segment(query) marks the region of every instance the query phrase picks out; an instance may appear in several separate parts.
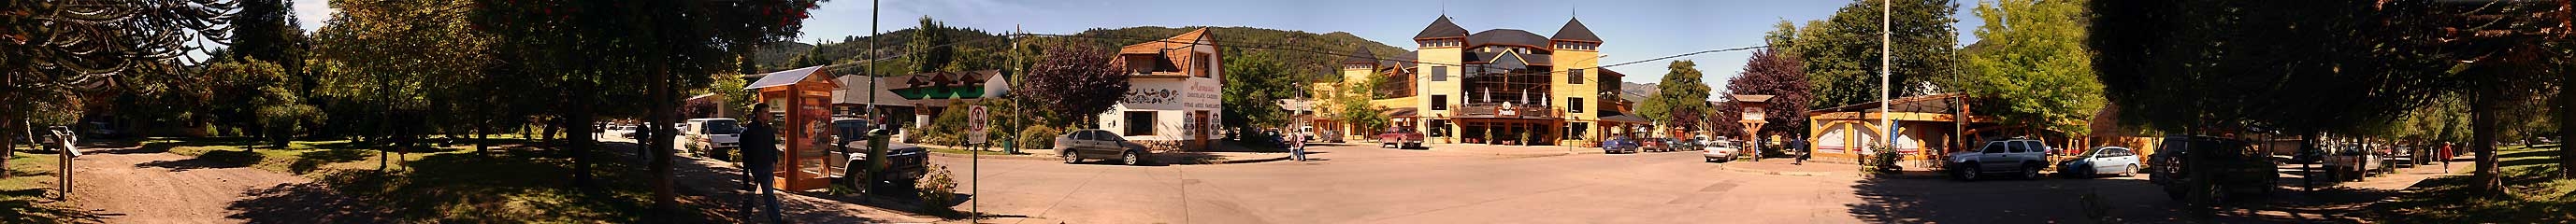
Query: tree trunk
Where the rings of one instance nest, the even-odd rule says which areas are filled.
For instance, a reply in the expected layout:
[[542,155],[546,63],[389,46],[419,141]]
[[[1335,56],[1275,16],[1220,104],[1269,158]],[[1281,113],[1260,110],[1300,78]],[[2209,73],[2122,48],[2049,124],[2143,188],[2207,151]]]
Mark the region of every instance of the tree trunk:
[[[588,152],[594,145],[594,140],[585,135],[575,137],[563,145],[569,152],[573,165],[573,185],[578,188],[586,188],[591,186],[592,176]],[[589,123],[595,118],[589,113],[592,101],[591,96],[581,94],[591,94],[591,85],[585,84],[575,84],[573,89],[569,89],[573,95],[569,109],[563,110],[566,115],[557,119],[566,119],[574,122]],[[579,127],[579,129],[589,129],[586,127]]]
[[641,155],[646,159],[653,174],[650,179],[652,187],[653,207],[656,211],[678,212],[672,177],[672,157],[675,151],[671,145],[673,131],[669,128],[676,120],[677,105],[671,74],[664,65],[655,64],[655,73],[651,78],[652,92],[650,102],[652,109],[647,116],[657,123],[661,123],[654,134],[649,154]]
[[2576,97],[2571,97],[2566,94],[2568,88],[2576,88],[2576,79],[2560,75],[2557,80],[2560,88],[2551,102],[2554,106],[2553,110],[2555,114],[2554,119],[2559,129],[2558,134],[2559,168],[2558,177],[2562,179],[2576,179],[2576,149],[2570,149],[2569,144],[2571,140],[2576,140],[2576,131],[2570,131],[2569,127],[2576,127]]
[[2496,158],[2496,142],[2499,137],[2495,114],[2498,106],[2504,100],[2496,98],[2493,90],[2482,90],[2482,93],[2475,97],[2471,110],[2472,139],[2470,143],[2473,151],[2476,155],[2475,169],[2472,174],[2473,192],[2485,195],[2492,195],[2503,192],[2503,188]]
[[488,136],[490,131],[490,121],[478,121],[474,126],[475,143],[477,146],[477,154],[488,155],[488,151],[490,144]]

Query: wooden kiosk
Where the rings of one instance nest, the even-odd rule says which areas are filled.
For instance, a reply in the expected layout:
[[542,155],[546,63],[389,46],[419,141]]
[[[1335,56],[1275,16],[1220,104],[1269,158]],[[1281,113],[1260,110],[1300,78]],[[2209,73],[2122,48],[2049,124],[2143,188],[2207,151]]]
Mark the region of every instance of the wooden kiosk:
[[826,188],[829,184],[825,163],[829,156],[826,150],[830,146],[827,142],[832,135],[829,123],[832,106],[833,91],[841,86],[828,72],[822,71],[823,66],[815,66],[765,74],[758,80],[747,85],[744,89],[757,91],[758,102],[768,104],[769,111],[755,114],[766,115],[782,139],[780,149],[784,150],[772,183],[782,190],[795,191]]

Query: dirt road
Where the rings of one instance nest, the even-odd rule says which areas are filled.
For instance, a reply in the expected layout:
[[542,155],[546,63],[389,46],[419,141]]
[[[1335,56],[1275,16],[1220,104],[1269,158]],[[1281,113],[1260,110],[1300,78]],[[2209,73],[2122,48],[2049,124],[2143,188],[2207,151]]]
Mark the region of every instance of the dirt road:
[[187,156],[130,148],[126,149],[88,150],[88,154],[74,160],[74,179],[73,203],[103,215],[106,223],[241,223],[247,221],[228,209],[234,202],[254,198],[247,193],[255,189],[265,189],[287,184],[309,182],[310,179],[287,174],[200,160]]

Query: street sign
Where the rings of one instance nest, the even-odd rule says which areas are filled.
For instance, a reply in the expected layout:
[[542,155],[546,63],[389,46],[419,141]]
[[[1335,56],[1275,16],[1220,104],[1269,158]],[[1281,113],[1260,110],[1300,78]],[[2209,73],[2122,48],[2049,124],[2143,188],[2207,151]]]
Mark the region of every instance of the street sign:
[[970,108],[967,134],[969,135],[968,144],[983,144],[987,142],[987,135],[989,116],[987,109],[983,106],[974,106]]

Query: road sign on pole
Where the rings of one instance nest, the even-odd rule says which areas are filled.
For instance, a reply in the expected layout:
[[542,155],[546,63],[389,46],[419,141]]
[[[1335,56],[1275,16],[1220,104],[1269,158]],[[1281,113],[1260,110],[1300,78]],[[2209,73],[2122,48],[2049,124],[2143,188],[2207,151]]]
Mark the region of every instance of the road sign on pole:
[[969,135],[968,144],[983,144],[987,142],[987,135],[989,116],[987,109],[983,106],[974,106],[970,108],[967,134]]

